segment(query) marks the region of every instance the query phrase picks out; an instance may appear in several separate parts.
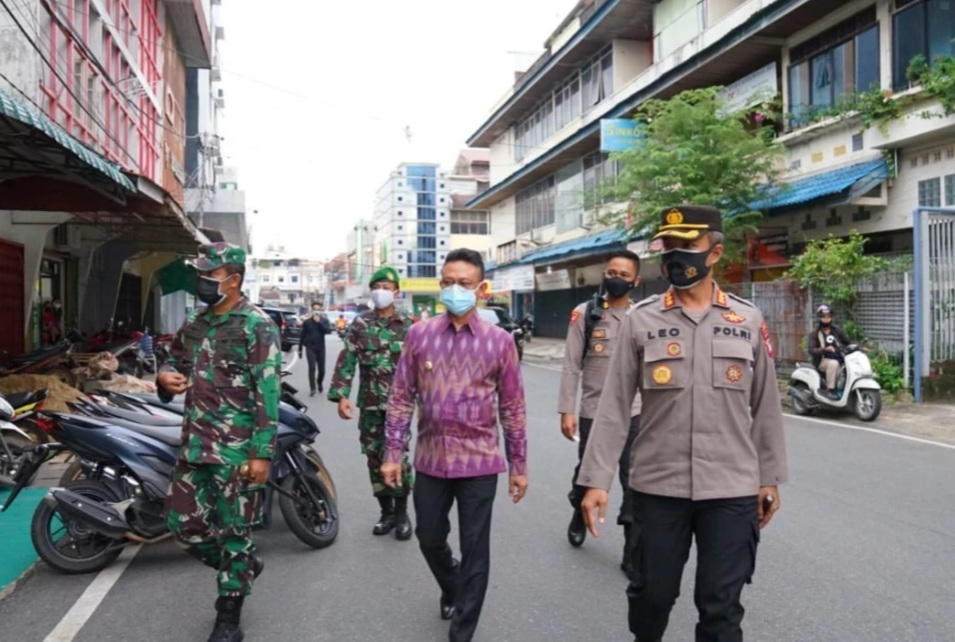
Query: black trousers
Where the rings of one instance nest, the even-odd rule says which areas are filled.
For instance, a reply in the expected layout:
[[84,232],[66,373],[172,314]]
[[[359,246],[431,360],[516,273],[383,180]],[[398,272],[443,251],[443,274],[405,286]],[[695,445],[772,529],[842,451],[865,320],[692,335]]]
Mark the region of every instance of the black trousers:
[[741,627],[744,611],[740,599],[744,584],[751,582],[754,571],[759,534],[756,496],[699,501],[653,495],[632,491],[631,498],[635,534],[631,541],[634,576],[628,588],[630,630],[640,642],[656,642],[663,637],[672,607],[679,595],[682,575],[694,536],[697,547],[697,565],[694,599],[699,615],[695,638],[696,642],[741,642],[743,638]]
[[[422,553],[443,594],[455,603],[456,614],[451,622],[450,642],[469,642],[474,635],[485,598],[489,580],[491,515],[498,482],[498,475],[455,479],[442,479],[418,472],[413,494],[417,522],[416,533]],[[454,501],[457,501],[461,555],[460,566],[456,567],[448,541],[450,530],[449,514]]]
[[325,374],[326,351],[324,346],[306,346],[305,350],[308,364],[308,378],[310,391],[314,392],[318,387],[323,385]]
[[[620,512],[617,519],[618,525],[628,525],[632,523],[632,517],[630,513],[629,489],[629,478],[631,451],[640,426],[640,415],[631,418],[629,431],[624,449],[619,460],[618,476],[622,490],[622,498]],[[580,417],[578,428],[579,439],[578,452],[578,462],[575,468],[572,483],[576,481],[584,455],[593,423],[593,419]],[[588,488],[574,484],[570,498],[572,505],[578,508]]]

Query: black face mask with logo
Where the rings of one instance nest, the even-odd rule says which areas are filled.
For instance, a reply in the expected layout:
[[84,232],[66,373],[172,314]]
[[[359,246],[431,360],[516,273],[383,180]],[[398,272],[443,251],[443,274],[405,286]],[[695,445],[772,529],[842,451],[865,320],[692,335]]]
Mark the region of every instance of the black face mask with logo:
[[712,249],[704,250],[697,250],[675,249],[663,252],[663,261],[661,265],[662,274],[676,289],[688,289],[699,283],[712,269],[706,263]]
[[620,277],[605,278],[602,280],[602,287],[605,293],[614,299],[618,299],[628,294],[635,286],[635,282],[628,281]]

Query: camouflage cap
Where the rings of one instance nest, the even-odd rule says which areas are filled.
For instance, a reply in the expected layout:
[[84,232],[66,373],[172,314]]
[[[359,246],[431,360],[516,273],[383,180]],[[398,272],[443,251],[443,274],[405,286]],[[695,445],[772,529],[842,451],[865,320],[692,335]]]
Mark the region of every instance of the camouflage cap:
[[716,207],[695,205],[678,205],[661,211],[661,225],[653,239],[669,237],[687,240],[693,240],[708,232],[722,232],[722,218],[721,213]]
[[246,261],[246,251],[239,246],[223,242],[219,242],[200,247],[199,256],[188,263],[201,272],[206,272],[214,270],[226,265],[244,265]]
[[387,266],[383,266],[376,271],[372,276],[369,282],[369,286],[372,286],[381,281],[387,281],[393,283],[398,287],[400,287],[400,281],[398,273],[394,268]]

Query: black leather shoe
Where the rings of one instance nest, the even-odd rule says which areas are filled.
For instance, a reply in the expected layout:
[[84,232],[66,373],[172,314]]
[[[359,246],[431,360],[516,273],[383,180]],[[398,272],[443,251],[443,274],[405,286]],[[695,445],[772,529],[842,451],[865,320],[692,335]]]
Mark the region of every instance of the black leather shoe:
[[310,393],[310,397],[315,397],[317,393],[316,394],[316,390],[311,390]]
[[583,514],[579,509],[574,511],[572,518],[567,531],[568,540],[573,547],[581,547],[586,538],[586,527],[583,520]]
[[390,513],[383,513],[373,529],[373,534],[377,536],[382,536],[391,533],[395,528],[397,524],[396,515],[392,512]]
[[323,393],[324,392],[324,388],[322,383],[319,383],[318,386],[318,391],[319,393]]
[[453,619],[456,612],[455,606],[452,600],[443,595],[440,597],[440,616],[442,620],[447,621]]
[[244,639],[244,633],[238,623],[217,620],[213,631],[208,639],[208,642],[242,642]]
[[413,534],[412,524],[408,515],[407,512],[403,512],[396,515],[396,531],[395,529],[396,538],[400,541],[405,541],[410,540]]

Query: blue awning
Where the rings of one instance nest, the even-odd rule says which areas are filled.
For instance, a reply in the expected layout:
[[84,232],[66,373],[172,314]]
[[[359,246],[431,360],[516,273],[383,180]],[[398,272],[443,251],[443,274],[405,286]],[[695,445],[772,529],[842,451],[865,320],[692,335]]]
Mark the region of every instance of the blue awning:
[[614,229],[535,250],[522,257],[517,264],[534,264],[551,263],[561,260],[569,260],[576,257],[590,255],[603,250],[610,250],[618,247],[625,248],[627,243],[627,230]]
[[832,204],[840,204],[849,202],[870,191],[889,178],[891,174],[887,161],[881,158],[876,160],[860,163],[791,182],[778,190],[776,194],[765,200],[753,204],[753,209],[765,211],[782,210],[823,200]]

